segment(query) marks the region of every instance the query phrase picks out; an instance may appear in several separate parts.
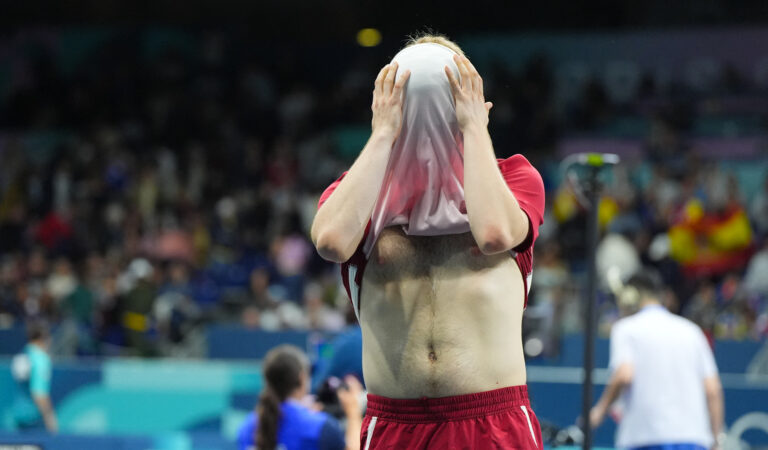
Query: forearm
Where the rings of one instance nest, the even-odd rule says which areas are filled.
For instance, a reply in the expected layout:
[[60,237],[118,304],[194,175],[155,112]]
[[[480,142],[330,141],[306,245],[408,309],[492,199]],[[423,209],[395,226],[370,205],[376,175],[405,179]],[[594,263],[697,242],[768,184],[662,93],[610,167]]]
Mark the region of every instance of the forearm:
[[707,392],[707,404],[710,420],[711,429],[714,437],[717,438],[719,434],[723,431],[724,415],[724,408],[722,390],[723,389],[719,388],[712,392]]
[[34,401],[43,419],[45,426],[47,430],[55,433],[58,429],[57,419],[50,400],[49,396],[33,396]]
[[604,390],[598,403],[598,406],[606,410],[614,403],[621,393],[623,389],[627,384],[623,377],[615,373],[611,378],[608,384]]
[[352,255],[362,239],[384,179],[394,138],[393,133],[388,131],[374,131],[361,153],[344,178],[316,215],[311,228],[311,237],[321,257],[336,262],[346,261]]
[[493,149],[491,139],[486,127],[476,126],[464,129],[464,186],[466,207],[471,231],[482,252],[492,254],[510,250],[524,241],[528,232],[528,220],[501,174]]
[[359,411],[351,411],[347,413],[347,421],[345,435],[346,448],[349,450],[360,450],[360,436],[362,425],[362,419]]

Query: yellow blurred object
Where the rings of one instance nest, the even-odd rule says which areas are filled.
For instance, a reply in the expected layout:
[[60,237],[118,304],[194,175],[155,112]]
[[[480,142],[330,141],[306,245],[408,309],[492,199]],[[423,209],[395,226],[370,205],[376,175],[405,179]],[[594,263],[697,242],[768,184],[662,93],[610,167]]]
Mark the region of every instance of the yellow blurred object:
[[577,203],[574,195],[567,187],[562,186],[558,191],[554,199],[553,214],[558,223],[562,223],[567,221],[575,215],[577,211]]
[[356,39],[359,45],[365,47],[373,47],[379,45],[382,39],[380,31],[374,28],[365,28],[358,31]]
[[124,327],[130,330],[134,331],[143,332],[147,330],[149,326],[147,317],[144,315],[132,312],[126,312],[123,316],[123,323]]
[[598,222],[600,229],[605,229],[613,220],[617,216],[619,212],[619,207],[617,202],[613,198],[609,197],[603,197],[600,202],[598,209]]
[[742,249],[750,245],[752,241],[752,232],[747,215],[742,209],[734,214],[721,224],[709,234],[709,243],[715,250],[726,251]]
[[686,204],[685,209],[685,216],[688,221],[692,223],[695,223],[699,221],[703,218],[705,213],[704,208],[700,200],[696,199],[692,199]]
[[671,227],[668,233],[670,244],[670,256],[676,261],[682,264],[706,261],[714,261],[718,258],[747,249],[752,244],[753,236],[747,215],[743,209],[735,210],[723,217],[705,217],[704,210],[700,202],[694,200],[685,205],[685,220]]
[[698,250],[695,232],[684,225],[676,225],[671,227],[668,233],[670,248],[670,257],[679,263],[685,264],[694,260],[697,256]]
[[204,226],[198,226],[193,230],[192,239],[196,264],[201,267],[204,265],[208,258],[211,246],[211,239],[210,234]]

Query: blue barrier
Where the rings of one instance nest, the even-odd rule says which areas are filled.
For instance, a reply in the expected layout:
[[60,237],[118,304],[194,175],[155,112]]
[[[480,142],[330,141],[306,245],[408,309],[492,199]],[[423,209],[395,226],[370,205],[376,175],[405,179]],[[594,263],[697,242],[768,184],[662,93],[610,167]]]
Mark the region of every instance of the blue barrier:
[[14,433],[0,432],[0,445],[28,446],[33,449],[58,450],[107,449],[120,450],[144,450],[148,448],[154,448],[152,438],[148,437],[108,436],[89,436],[60,434],[55,436],[42,432]]
[[[185,450],[189,448],[229,449],[236,430],[247,413],[252,410],[262,383],[258,364],[206,360],[196,361],[168,360],[110,359],[55,361],[52,385],[52,396],[65,438],[46,448],[68,450],[72,448],[118,448],[133,449],[134,437],[149,436],[154,444],[142,448]],[[528,370],[528,384],[533,408],[541,421],[563,427],[573,424],[580,413],[581,385],[581,369],[577,367],[538,366],[531,364]],[[725,418],[729,425],[750,411],[764,411],[768,401],[768,380],[751,378],[742,374],[722,373],[725,396]],[[10,376],[9,360],[0,360],[0,420],[6,413],[16,385]],[[606,446],[612,445],[615,426],[608,420],[595,434],[595,445]],[[768,444],[768,436],[757,433],[748,437],[753,444]],[[0,442],[22,443],[15,434],[0,433]],[[595,398],[600,395],[606,375],[603,369],[597,378]]]
[[[727,341],[717,340],[714,346],[714,354],[720,373],[742,373],[746,372],[748,365],[763,346],[765,342],[747,341]],[[555,356],[533,358],[527,361],[527,365],[540,366],[567,367],[583,367],[583,334],[572,334],[562,337],[559,354]],[[595,368],[604,368],[608,366],[609,352],[609,339],[600,338],[596,340],[595,351]]]
[[[542,367],[530,366],[528,372],[528,387],[532,407],[541,422],[547,422],[561,428],[575,424],[581,413],[581,387],[582,371],[576,367]],[[742,417],[751,412],[765,412],[768,404],[768,379],[754,380],[742,374],[722,374],[725,403],[725,422],[729,426]],[[595,445],[608,446],[613,444],[617,425],[610,419],[606,419],[602,426],[596,430],[594,437]],[[768,434],[752,432],[744,437],[753,445],[768,445]],[[595,403],[604,389],[604,372],[595,386],[594,401]]]
[[[201,449],[222,450],[231,448],[236,431],[248,411],[252,410],[262,386],[259,364],[200,360],[145,360],[124,358],[120,359],[55,361],[51,390],[51,396],[56,409],[62,433],[50,444],[50,436],[44,433],[13,434],[13,400],[18,393],[18,386],[11,377],[8,359],[0,360],[0,443],[36,443],[55,449],[111,448],[173,450]],[[146,445],[146,439],[151,439],[152,445]]]
[[272,332],[260,330],[255,330],[237,326],[218,325],[209,327],[207,331],[208,357],[216,359],[244,359],[257,360],[262,359],[271,348],[281,344],[291,344],[307,350],[309,333],[305,331],[276,331]]
[[53,435],[43,432],[8,433],[0,431],[0,445],[19,446],[28,446],[29,450],[84,450],[88,449],[131,450],[236,450],[236,445],[232,442],[223,438],[217,433],[170,433],[151,436],[111,435],[100,436],[94,435],[59,434]]

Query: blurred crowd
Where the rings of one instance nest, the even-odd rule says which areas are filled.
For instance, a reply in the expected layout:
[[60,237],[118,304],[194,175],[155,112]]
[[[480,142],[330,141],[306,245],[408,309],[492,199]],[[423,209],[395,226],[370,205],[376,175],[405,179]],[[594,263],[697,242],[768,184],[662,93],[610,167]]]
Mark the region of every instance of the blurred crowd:
[[[341,71],[315,66],[317,49],[284,43],[276,49],[232,33],[172,34],[161,39],[135,30],[104,36],[87,50],[63,58],[61,37],[54,32],[17,33],[0,44],[8,75],[0,83],[0,265],[0,326],[19,324],[30,318],[44,318],[58,325],[58,353],[163,355],[182,354],[210,322],[230,322],[267,330],[296,329],[339,331],[354,320],[333,266],[319,259],[307,235],[321,190],[344,170],[355,156],[344,139],[351,130],[368,127],[373,78],[388,57],[341,44],[330,53],[346,55]],[[725,70],[722,81],[703,95],[677,86],[657,87],[652,77],[644,77],[631,102],[661,97],[671,99],[648,112],[649,130],[641,138],[646,156],[614,173],[600,206],[601,242],[598,259],[602,275],[615,266],[624,279],[641,266],[656,266],[669,284],[667,307],[696,321],[714,338],[755,339],[768,335],[768,177],[762,189],[746,198],[739,190],[738,174],[719,169],[718,160],[701,159],[684,142],[693,111],[685,106],[707,94],[752,92],[738,75]],[[485,65],[487,97],[494,101],[490,129],[499,158],[522,152],[542,171],[548,191],[548,213],[537,247],[531,305],[527,314],[527,332],[554,336],[579,329],[579,296],[584,274],[585,205],[576,180],[559,177],[557,145],[562,137],[593,132],[627,111],[627,104],[615,102],[598,79],[590,80],[575,99],[565,104],[557,98],[553,72],[545,57],[534,57],[523,69],[513,70],[493,61]],[[604,331],[621,313],[607,279],[601,279],[601,321]],[[764,116],[757,127],[768,132]]]

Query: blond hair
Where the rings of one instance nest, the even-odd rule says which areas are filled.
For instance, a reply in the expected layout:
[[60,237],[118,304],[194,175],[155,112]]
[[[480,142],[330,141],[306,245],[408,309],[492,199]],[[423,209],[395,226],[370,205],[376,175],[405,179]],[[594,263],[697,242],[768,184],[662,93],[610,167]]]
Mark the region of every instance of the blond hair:
[[454,42],[449,39],[444,35],[428,31],[409,36],[405,48],[418,44],[429,43],[438,44],[448,48],[461,56],[465,56],[463,50]]

